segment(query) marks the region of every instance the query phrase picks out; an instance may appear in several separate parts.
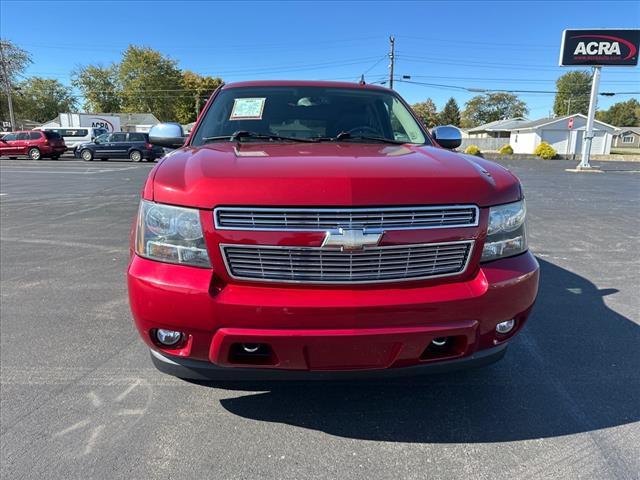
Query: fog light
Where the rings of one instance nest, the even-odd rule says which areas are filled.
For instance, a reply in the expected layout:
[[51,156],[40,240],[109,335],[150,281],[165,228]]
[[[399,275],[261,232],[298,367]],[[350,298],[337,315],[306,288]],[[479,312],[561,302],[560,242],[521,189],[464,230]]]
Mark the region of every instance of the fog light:
[[445,346],[446,345],[448,341],[448,337],[438,337],[434,339],[431,342],[433,346],[441,348]]
[[181,340],[182,336],[181,332],[162,329],[158,329],[156,332],[156,338],[160,344],[167,346],[172,346],[177,344]]
[[248,344],[244,343],[246,344],[242,344],[242,348],[245,353],[254,354],[252,353],[257,353],[260,348],[261,344]]
[[511,319],[503,322],[498,323],[496,326],[496,332],[500,334],[507,334],[512,331],[515,326],[515,319]]

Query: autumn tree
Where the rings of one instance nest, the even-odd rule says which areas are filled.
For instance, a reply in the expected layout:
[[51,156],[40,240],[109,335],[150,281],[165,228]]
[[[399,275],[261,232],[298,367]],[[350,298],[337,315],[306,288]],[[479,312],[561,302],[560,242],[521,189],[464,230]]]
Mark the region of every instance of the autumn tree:
[[118,77],[121,88],[122,98],[122,111],[127,112],[147,112],[152,113],[161,120],[175,120],[177,99],[184,94],[182,84],[182,76],[176,61],[165,56],[159,52],[150,48],[130,45],[124,53],[118,71]]
[[176,120],[181,123],[185,124],[193,122],[197,119],[197,116],[207,100],[210,96],[222,83],[222,79],[209,76],[203,76],[188,70],[182,72],[181,87],[183,90],[177,98],[176,109]]
[[599,120],[614,126],[621,127],[640,127],[640,103],[637,99],[633,98],[627,101],[615,103],[609,109],[596,112],[596,118]]
[[556,82],[556,93],[553,107],[553,111],[556,116],[564,116],[579,113],[586,115],[588,111],[590,99],[591,81],[591,74],[587,71],[571,71],[559,77]]
[[435,104],[432,99],[428,98],[427,100],[412,105],[412,109],[426,128],[431,128],[437,125],[438,121],[437,112],[437,108]]
[[119,69],[117,64],[106,67],[99,65],[90,65],[81,67],[75,70],[72,74],[72,84],[81,91],[85,101],[83,106],[86,111],[95,112],[119,112],[121,109],[121,88],[118,77]]

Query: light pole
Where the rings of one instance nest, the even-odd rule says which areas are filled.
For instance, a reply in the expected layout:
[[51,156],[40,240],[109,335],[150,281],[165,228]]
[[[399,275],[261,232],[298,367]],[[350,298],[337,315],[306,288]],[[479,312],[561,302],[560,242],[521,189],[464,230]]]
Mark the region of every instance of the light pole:
[[601,66],[595,66],[593,69],[592,85],[590,97],[590,101],[582,150],[582,157],[578,168],[583,169],[587,169],[591,168],[589,161],[592,143],[594,134],[593,130],[595,113],[597,106],[597,99],[600,80],[601,70]]

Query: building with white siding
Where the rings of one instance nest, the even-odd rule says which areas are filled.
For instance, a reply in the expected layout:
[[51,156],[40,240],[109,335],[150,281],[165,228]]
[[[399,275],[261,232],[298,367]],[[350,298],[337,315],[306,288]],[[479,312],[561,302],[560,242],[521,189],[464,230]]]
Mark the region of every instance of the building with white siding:
[[[548,143],[561,155],[572,155],[581,153],[583,140],[586,128],[587,116],[580,114],[574,114],[568,116],[553,118],[546,118],[518,124],[515,128],[511,129],[509,142],[515,153],[532,154],[537,146],[542,142]],[[618,128],[596,120],[594,124],[594,137],[592,142],[591,153],[605,155],[610,153],[613,137]]]

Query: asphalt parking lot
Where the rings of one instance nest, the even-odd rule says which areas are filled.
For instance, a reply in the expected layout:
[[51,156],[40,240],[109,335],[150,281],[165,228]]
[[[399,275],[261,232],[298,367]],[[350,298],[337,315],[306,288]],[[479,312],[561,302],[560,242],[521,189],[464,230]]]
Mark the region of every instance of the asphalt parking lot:
[[528,200],[530,244],[542,267],[540,298],[526,329],[514,340],[504,360],[487,368],[451,374],[396,380],[340,383],[211,385],[190,383],[156,372],[129,316],[124,273],[128,258],[128,236],[143,181],[153,164],[121,162],[1,160],[0,165],[1,262],[0,387],[2,477],[8,479],[35,478],[284,478],[391,478],[511,478],[640,478],[640,163],[603,163],[604,174],[577,174],[565,172],[574,162],[512,161],[507,165],[522,179]]

